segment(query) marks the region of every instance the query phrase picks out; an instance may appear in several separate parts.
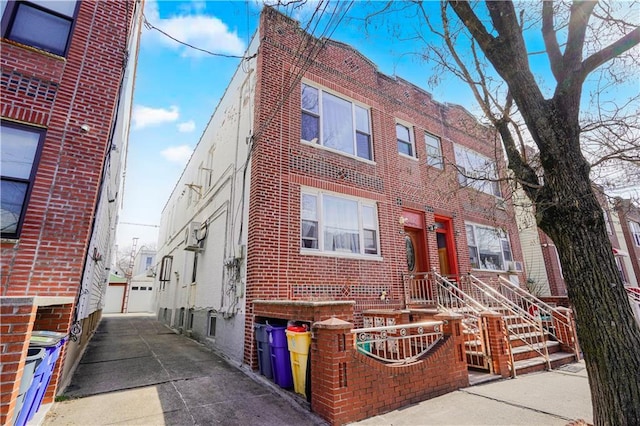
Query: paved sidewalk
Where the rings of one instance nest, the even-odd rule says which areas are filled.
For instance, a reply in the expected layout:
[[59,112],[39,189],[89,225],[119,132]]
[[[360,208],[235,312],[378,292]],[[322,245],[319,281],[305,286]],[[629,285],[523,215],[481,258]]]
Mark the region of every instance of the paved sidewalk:
[[584,360],[549,372],[535,373],[467,388],[353,424],[362,426],[377,425],[472,425],[477,426],[488,425],[525,425],[538,426],[567,425],[571,420],[584,419],[588,424],[593,424],[590,392]]
[[[64,394],[70,400],[54,403],[42,424],[47,425],[109,425],[113,424],[140,425],[326,425],[322,419],[303,409],[296,397],[255,373],[233,366],[205,347],[188,338],[176,334],[149,315],[105,315]],[[592,413],[589,388],[584,362],[567,365],[561,370],[527,375],[468,388],[356,423],[358,425],[565,425],[573,420],[583,419],[592,424]],[[37,418],[35,425],[43,421]]]
[[43,425],[109,425],[113,424],[142,425],[304,425],[325,424],[322,420],[304,409],[230,364],[207,348],[186,337],[176,334],[149,315],[127,315],[105,316],[89,345],[64,395],[70,400],[54,403],[43,421]]

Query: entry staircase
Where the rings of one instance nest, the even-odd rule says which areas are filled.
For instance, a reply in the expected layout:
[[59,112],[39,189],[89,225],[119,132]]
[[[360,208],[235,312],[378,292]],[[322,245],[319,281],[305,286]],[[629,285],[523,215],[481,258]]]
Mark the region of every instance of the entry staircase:
[[470,368],[492,372],[491,354],[489,349],[486,320],[480,313],[488,311],[496,312],[502,315],[505,325],[508,343],[511,375],[515,377],[520,374],[554,368],[579,360],[580,355],[576,337],[574,323],[569,309],[553,307],[500,276],[486,280],[482,280],[470,274],[456,277],[444,277],[435,272],[409,275],[406,286],[408,308],[435,308],[439,310],[462,314],[465,339],[467,364]]

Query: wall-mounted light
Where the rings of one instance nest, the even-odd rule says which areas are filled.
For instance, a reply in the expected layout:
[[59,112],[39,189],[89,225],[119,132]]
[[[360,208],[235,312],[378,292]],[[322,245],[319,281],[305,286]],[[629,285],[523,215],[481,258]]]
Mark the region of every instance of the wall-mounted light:
[[398,220],[398,221],[400,225],[404,225],[409,219],[403,216],[400,216]]
[[84,133],[88,133],[91,129],[89,125],[85,123],[80,126],[81,131]]
[[437,225],[436,224],[432,224],[427,226],[427,230],[432,232],[436,230],[437,229]]

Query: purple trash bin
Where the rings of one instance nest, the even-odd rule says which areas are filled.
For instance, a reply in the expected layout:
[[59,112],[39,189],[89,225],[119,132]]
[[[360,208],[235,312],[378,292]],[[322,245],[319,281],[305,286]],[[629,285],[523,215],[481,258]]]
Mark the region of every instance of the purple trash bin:
[[288,349],[288,344],[285,331],[287,326],[270,326],[267,327],[270,346],[273,376],[274,382],[283,388],[293,388],[293,379],[290,360],[290,355]]

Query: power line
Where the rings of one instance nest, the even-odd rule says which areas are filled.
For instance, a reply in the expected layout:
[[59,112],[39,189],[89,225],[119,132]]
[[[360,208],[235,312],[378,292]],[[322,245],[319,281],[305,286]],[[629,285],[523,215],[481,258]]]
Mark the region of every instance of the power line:
[[143,226],[148,227],[152,227],[159,228],[159,225],[147,224],[138,223],[126,222],[119,222],[119,224],[124,225]]
[[146,28],[151,30],[155,30],[172,40],[182,45],[201,52],[206,53],[213,56],[238,59],[249,60],[257,56],[257,53],[253,55],[248,57],[235,55],[225,54],[212,52],[208,50],[198,47],[192,45],[188,43],[182,41],[174,37],[166,32],[155,26],[149,22],[143,13],[144,24]]

